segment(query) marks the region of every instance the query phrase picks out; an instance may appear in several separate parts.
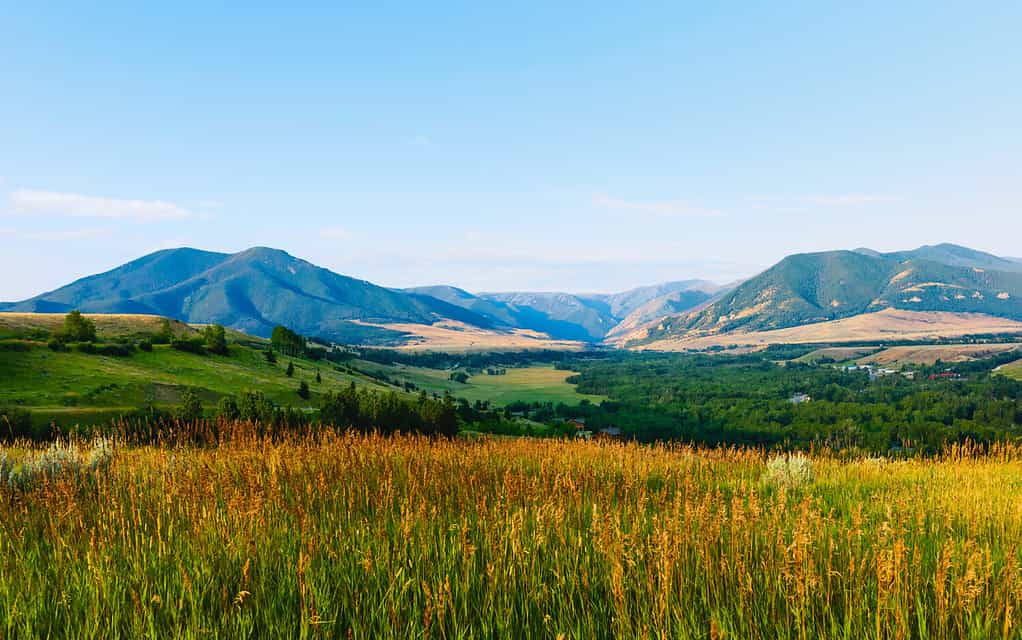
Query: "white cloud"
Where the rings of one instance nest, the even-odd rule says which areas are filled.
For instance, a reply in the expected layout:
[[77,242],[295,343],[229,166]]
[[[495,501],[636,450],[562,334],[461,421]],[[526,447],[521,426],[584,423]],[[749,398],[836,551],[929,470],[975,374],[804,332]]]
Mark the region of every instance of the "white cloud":
[[352,234],[349,230],[342,227],[328,227],[322,229],[320,233],[321,237],[336,240],[348,239]]
[[24,189],[12,191],[11,200],[15,212],[27,215],[42,215],[80,217],[129,219],[139,222],[149,222],[181,219],[191,217],[195,214],[186,208],[170,202],[159,200],[122,199],[90,196],[72,193]]
[[697,206],[681,201],[631,201],[613,197],[606,194],[595,194],[591,200],[594,206],[610,210],[642,214],[660,217],[716,217],[725,215],[724,211]]

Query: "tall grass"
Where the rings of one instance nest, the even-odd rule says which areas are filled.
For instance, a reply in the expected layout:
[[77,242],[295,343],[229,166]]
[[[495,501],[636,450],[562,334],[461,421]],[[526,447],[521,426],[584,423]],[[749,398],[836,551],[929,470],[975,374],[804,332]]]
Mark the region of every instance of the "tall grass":
[[575,638],[1018,638],[1022,592],[1017,545],[1022,539],[1022,451],[1004,447],[982,454],[961,447],[937,459],[843,461],[818,455],[806,460],[813,470],[795,482],[771,480],[765,455],[756,451],[521,439],[453,441],[333,433],[267,439],[239,426],[214,445],[118,446],[109,465],[81,475],[56,474],[29,488],[0,488],[0,637],[14,637]]

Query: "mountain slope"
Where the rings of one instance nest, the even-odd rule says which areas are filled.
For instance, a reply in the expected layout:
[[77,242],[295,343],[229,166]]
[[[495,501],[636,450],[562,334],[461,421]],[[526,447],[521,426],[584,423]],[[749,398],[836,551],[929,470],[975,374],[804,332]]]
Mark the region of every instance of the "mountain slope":
[[201,273],[227,260],[231,255],[187,248],[158,251],[106,272],[86,277],[58,289],[19,303],[11,303],[7,310],[27,312],[64,312],[76,308],[101,313],[147,313],[144,309],[137,306],[134,301],[138,297],[160,291]]
[[790,256],[702,309],[666,319],[653,328],[630,335],[629,339],[648,341],[685,335],[714,335],[742,331],[766,331],[837,320],[884,309],[962,313],[978,313],[1022,321],[1022,272],[1016,270],[995,270],[987,268],[991,265],[1003,266],[1006,260],[952,245],[939,245],[911,251],[887,254],[865,251],[836,251]]
[[275,325],[282,324],[306,335],[318,335],[337,341],[386,341],[398,338],[402,334],[378,327],[368,327],[351,321],[428,324],[446,318],[485,328],[491,326],[490,321],[466,309],[430,297],[405,294],[331,272],[277,250],[256,248],[230,255],[182,249],[159,252],[100,275],[85,278],[60,289],[14,305],[12,311],[62,312],[75,307],[87,312],[116,313],[148,313],[176,318],[187,322],[216,323],[266,337]]
[[653,299],[636,308],[623,319],[608,333],[607,338],[613,338],[633,332],[647,324],[675,315],[696,309],[713,299],[715,295],[706,291],[693,289],[668,293]]

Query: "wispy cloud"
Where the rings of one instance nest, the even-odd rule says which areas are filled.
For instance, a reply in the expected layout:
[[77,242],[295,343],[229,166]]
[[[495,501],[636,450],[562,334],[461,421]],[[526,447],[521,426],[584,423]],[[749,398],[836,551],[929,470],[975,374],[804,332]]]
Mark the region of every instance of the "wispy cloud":
[[14,212],[26,215],[61,216],[91,218],[108,218],[125,219],[141,222],[151,222],[189,218],[195,215],[191,210],[168,201],[156,200],[125,199],[91,196],[74,193],[39,190],[17,189],[11,193],[11,202]]
[[900,201],[901,197],[885,194],[851,193],[838,194],[782,196],[754,196],[747,199],[760,206],[795,211],[803,211],[810,207],[854,207]]
[[351,232],[347,229],[342,227],[329,227],[321,229],[320,233],[321,237],[334,240],[340,240],[349,238],[351,236]]
[[659,217],[716,217],[726,215],[723,211],[717,209],[698,206],[680,200],[664,201],[637,201],[623,199],[600,193],[592,196],[592,205],[601,208],[616,211],[641,214]]
[[112,231],[106,228],[90,228],[63,230],[45,231],[21,231],[11,228],[0,228],[0,236],[8,237],[12,237],[23,240],[36,241],[55,241],[78,240],[110,236]]

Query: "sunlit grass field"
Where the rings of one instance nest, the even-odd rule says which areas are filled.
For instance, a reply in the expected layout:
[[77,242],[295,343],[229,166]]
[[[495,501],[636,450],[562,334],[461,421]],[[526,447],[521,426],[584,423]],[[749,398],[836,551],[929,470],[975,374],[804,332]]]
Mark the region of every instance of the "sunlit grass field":
[[[236,433],[212,447],[118,445],[108,468],[76,476],[64,474],[22,489],[0,488],[0,637],[207,638],[327,637],[340,638],[1019,638],[1022,597],[1018,544],[1022,541],[1022,451],[1004,448],[982,456],[952,451],[939,460],[811,459],[806,477],[770,479],[763,452],[530,439],[444,440],[323,433],[273,442],[246,435],[250,429],[236,425]],[[26,451],[7,450],[15,460]]]
[[497,405],[504,405],[514,402],[548,402],[576,405],[583,400],[600,403],[604,398],[597,395],[580,394],[574,385],[565,380],[576,372],[555,369],[552,365],[538,364],[532,366],[507,368],[505,375],[489,375],[484,372],[472,375],[465,384],[449,380],[450,371],[402,365],[382,365],[365,362],[358,365],[366,370],[375,369],[414,383],[427,391],[440,393],[449,392],[456,397],[472,401],[489,401]]
[[1020,360],[1003,366],[999,371],[1001,373],[1017,380],[1022,380],[1022,360]]

